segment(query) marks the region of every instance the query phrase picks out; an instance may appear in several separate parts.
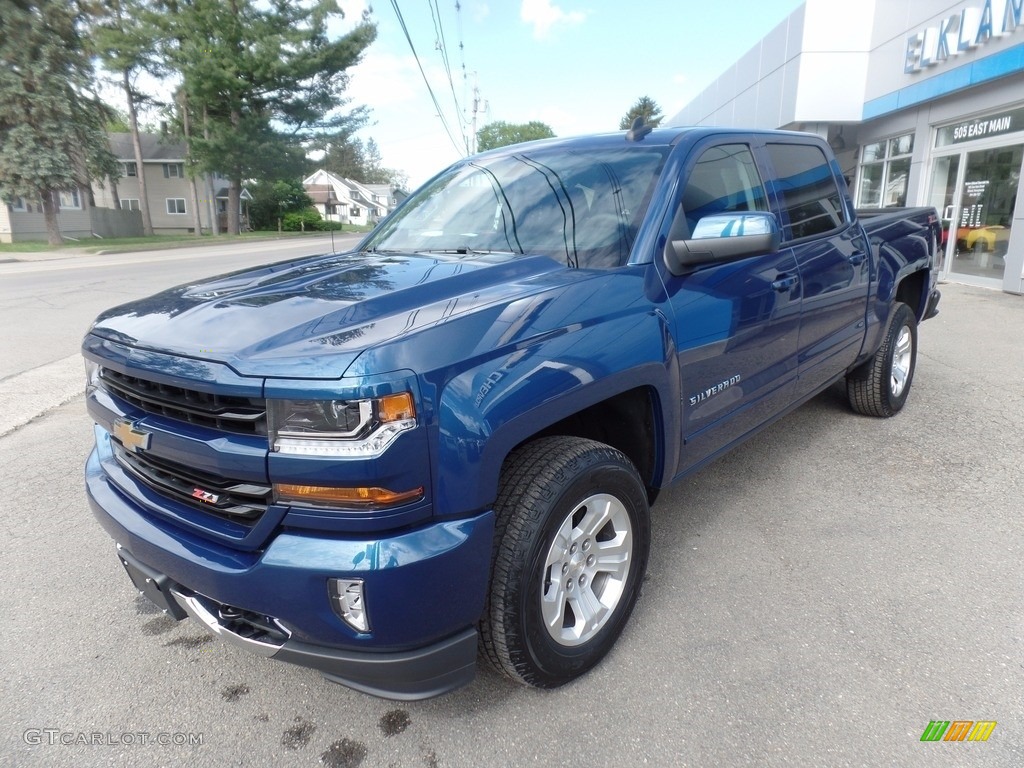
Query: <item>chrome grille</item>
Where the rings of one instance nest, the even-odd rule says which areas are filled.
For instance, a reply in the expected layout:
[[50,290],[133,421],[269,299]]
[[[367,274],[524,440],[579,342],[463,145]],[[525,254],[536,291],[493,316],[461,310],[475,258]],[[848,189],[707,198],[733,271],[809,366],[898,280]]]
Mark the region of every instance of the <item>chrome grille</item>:
[[217,395],[160,383],[102,368],[100,374],[100,380],[105,390],[144,411],[193,424],[239,434],[262,435],[267,434],[266,419],[266,405],[264,399],[227,395]]

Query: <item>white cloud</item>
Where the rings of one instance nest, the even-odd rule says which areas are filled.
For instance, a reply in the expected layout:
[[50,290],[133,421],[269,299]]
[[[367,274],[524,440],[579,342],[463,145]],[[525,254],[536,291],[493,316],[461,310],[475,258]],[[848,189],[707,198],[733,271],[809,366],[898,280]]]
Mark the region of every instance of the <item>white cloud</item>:
[[338,5],[344,14],[346,21],[351,25],[359,22],[369,6],[367,0],[338,0]]
[[521,7],[520,14],[522,21],[533,26],[534,37],[539,40],[547,38],[552,27],[557,24],[580,24],[585,20],[586,14],[581,11],[571,11],[567,12],[557,5],[553,5],[551,0],[523,0]]
[[[406,101],[426,92],[420,72],[412,55],[397,56],[371,46],[360,63],[349,71],[350,78],[346,95],[352,99],[353,106],[363,104],[368,105],[375,109]],[[440,82],[439,77],[443,77],[443,73],[436,71],[427,63],[428,77],[433,75],[433,82]]]
[[490,14],[490,6],[485,2],[476,2],[470,0],[467,2],[463,3],[463,7],[468,11],[472,20],[477,23],[482,23]]

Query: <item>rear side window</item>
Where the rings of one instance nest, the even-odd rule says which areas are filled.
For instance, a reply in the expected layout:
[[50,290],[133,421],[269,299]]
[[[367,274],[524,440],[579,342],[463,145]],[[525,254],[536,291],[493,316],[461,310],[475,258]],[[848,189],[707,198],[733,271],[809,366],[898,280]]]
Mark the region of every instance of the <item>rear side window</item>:
[[784,230],[784,240],[794,240],[835,231],[847,223],[841,195],[826,157],[820,148],[809,145],[768,143],[767,150],[776,174],[776,186],[782,207],[788,218],[788,225]]
[[712,147],[705,151],[691,170],[683,196],[682,203],[689,229],[687,235],[692,234],[698,221],[705,216],[720,213],[768,210],[765,193],[750,150],[745,144],[731,144]]

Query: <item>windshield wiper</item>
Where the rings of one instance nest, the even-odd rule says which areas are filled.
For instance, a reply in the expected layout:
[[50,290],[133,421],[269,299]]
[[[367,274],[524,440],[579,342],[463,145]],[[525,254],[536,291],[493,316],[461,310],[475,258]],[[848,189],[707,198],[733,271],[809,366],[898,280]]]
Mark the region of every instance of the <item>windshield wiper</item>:
[[468,246],[460,246],[462,247],[448,248],[418,249],[417,252],[424,253],[456,254],[459,255],[478,255],[501,254],[520,254],[520,252],[510,250],[488,249],[473,248]]

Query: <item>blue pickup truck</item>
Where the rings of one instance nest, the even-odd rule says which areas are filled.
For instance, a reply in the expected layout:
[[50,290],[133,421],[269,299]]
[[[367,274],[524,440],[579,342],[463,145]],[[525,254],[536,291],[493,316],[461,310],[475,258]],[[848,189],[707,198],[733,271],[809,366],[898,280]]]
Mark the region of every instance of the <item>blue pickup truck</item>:
[[650,547],[650,509],[660,489],[703,466],[826,388],[844,380],[853,411],[888,418],[903,407],[914,377],[918,323],[937,313],[935,257],[940,230],[934,209],[901,209],[858,216],[827,143],[805,134],[713,129],[655,129],[638,125],[629,132],[515,145],[462,160],[425,184],[351,252],[293,260],[178,287],[103,313],[84,337],[88,405],[97,441],[85,470],[89,502],[135,586],[174,618],[194,618],[223,639],[259,654],[317,669],[330,679],[375,695],[407,700],[439,695],[473,680],[478,656],[517,682],[550,689],[574,679],[598,663],[615,642],[637,601]]

